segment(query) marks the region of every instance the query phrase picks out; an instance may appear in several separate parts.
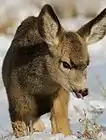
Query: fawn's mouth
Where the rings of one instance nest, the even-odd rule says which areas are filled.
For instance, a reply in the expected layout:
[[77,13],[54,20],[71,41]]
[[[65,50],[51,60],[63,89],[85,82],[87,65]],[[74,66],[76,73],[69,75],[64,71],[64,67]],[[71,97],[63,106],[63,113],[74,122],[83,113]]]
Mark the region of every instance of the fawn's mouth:
[[73,90],[73,91],[75,94],[77,98],[82,98],[88,95],[88,89],[84,89],[86,90],[82,90],[76,91],[78,90]]

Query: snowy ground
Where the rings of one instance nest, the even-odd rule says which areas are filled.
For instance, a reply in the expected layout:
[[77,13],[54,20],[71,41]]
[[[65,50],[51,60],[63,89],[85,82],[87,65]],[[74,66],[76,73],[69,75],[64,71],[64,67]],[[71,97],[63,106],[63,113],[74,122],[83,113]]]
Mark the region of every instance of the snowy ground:
[[[69,140],[77,140],[77,136],[74,135],[81,135],[77,133],[77,130],[81,132],[83,128],[81,124],[79,123],[79,119],[83,119],[85,118],[84,111],[85,111],[88,118],[93,121],[94,120],[104,128],[106,127],[106,101],[104,98],[102,90],[99,82],[96,77],[96,76],[100,76],[100,79],[103,83],[105,88],[106,84],[106,79],[105,75],[106,67],[106,46],[105,48],[106,41],[106,37],[101,41],[95,44],[96,45],[89,46],[89,50],[91,57],[91,63],[88,69],[88,84],[90,91],[89,96],[87,97],[83,100],[75,98],[70,92],[69,112],[69,114],[70,124],[73,131],[73,136],[71,136],[64,138],[64,135],[60,134],[54,135],[50,135],[51,129],[49,117],[50,114],[46,114],[40,118],[44,121],[44,122],[46,126],[44,133],[41,133],[26,137],[25,140],[29,139],[46,140],[64,140],[62,139]],[[8,104],[6,94],[2,83],[1,76],[0,74],[0,89],[1,93],[0,104],[0,134],[6,135],[12,132],[11,123],[10,125],[8,110]],[[88,19],[81,17],[76,18],[78,19],[69,20],[71,19],[63,20],[62,21],[64,28],[69,29],[71,30],[76,29],[82,25],[82,23],[85,23]],[[0,36],[0,66],[2,65],[2,61],[5,54],[10,44],[12,38],[8,38],[4,36]],[[103,131],[99,133],[98,138],[95,139],[102,140],[106,140],[106,134],[105,136],[101,133],[105,130],[103,128]],[[14,139],[14,136],[9,138],[12,139],[10,140]],[[80,140],[83,140],[83,138],[80,138]]]

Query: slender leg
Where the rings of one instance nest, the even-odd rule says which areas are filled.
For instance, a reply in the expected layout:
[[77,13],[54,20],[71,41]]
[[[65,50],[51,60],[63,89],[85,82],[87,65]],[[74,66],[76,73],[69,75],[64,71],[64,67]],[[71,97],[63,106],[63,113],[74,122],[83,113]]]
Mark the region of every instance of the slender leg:
[[13,132],[16,137],[21,137],[32,133],[36,131],[38,132],[42,132],[45,129],[44,124],[37,116],[37,106],[35,101],[34,98],[28,95],[25,96],[21,95],[22,96],[12,98],[10,101],[9,99],[10,103],[9,111],[10,113],[10,117],[12,122]]
[[57,97],[53,100],[53,107],[51,111],[51,121],[52,129],[52,133],[62,133],[66,136],[71,134],[71,131],[69,126],[68,113],[68,105],[69,93],[62,88],[58,91]]
[[[28,94],[24,95],[21,94],[20,96],[13,96],[10,98],[9,99],[9,111],[12,124],[13,130],[13,132],[16,137],[20,137],[30,134],[30,132],[32,133],[29,125],[31,120],[29,119],[28,121],[28,118],[36,118],[37,114],[37,107],[36,103],[34,99],[31,95]],[[19,92],[15,95],[19,95],[20,92]]]

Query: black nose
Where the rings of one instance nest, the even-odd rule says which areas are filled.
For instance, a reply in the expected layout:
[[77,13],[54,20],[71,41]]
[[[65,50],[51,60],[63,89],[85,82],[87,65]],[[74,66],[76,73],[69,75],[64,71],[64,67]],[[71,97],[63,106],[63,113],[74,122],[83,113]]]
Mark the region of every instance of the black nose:
[[88,95],[88,89],[84,89],[86,90],[80,90],[79,93],[84,97]]

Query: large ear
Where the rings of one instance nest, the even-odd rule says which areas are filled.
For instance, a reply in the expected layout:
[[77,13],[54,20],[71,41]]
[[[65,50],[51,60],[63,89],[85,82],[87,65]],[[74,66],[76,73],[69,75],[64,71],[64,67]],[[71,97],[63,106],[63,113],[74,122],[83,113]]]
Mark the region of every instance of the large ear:
[[91,44],[96,42],[103,38],[106,33],[106,9],[104,9],[98,16],[86,24],[77,31],[78,35],[79,34],[86,39],[87,44]]
[[38,29],[41,36],[47,43],[52,44],[58,44],[59,38],[58,39],[59,35],[59,34],[61,31],[61,26],[59,21],[53,9],[50,5],[46,4],[47,5],[44,5],[39,15],[38,20]]

